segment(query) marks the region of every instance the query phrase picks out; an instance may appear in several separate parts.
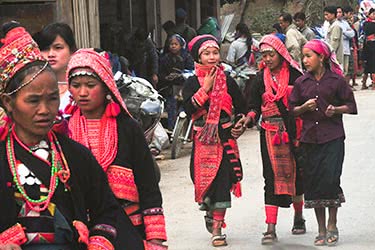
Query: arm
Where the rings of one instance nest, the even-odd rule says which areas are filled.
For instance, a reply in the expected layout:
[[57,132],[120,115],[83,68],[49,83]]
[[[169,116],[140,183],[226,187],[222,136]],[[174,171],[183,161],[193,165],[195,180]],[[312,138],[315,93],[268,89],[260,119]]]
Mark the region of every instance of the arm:
[[344,37],[348,40],[354,37],[355,36],[355,32],[354,31],[350,26],[347,21],[344,21],[343,32]]
[[299,61],[300,59],[300,52],[301,48],[299,44],[299,42],[297,38],[297,33],[296,35],[293,31],[295,30],[291,30],[287,33],[286,38],[286,42],[285,44],[289,52],[293,59]]
[[337,97],[339,100],[340,104],[336,106],[332,105],[333,104],[328,105],[328,106],[325,113],[329,117],[330,117],[336,114],[345,114],[343,113],[352,114],[357,114],[357,108],[353,92],[346,82],[342,79],[340,79],[340,84],[339,82]]
[[330,44],[335,52],[336,52],[340,45],[341,41],[342,34],[342,30],[340,26],[339,25],[335,25],[332,29],[331,35]]

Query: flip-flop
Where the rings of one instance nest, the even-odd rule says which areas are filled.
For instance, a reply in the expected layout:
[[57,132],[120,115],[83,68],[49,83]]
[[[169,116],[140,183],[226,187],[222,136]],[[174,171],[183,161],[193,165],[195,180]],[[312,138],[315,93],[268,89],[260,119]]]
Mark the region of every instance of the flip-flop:
[[[337,244],[339,240],[339,233],[338,229],[334,230],[329,230],[327,231],[326,242],[327,246],[333,246],[337,245]],[[332,241],[329,241],[330,240]]]
[[226,246],[228,245],[226,239],[226,235],[224,234],[220,235],[216,235],[212,236],[211,240],[212,242],[212,246],[217,247]]
[[326,245],[326,236],[324,235],[319,235],[315,237],[314,244],[316,246],[322,246]]

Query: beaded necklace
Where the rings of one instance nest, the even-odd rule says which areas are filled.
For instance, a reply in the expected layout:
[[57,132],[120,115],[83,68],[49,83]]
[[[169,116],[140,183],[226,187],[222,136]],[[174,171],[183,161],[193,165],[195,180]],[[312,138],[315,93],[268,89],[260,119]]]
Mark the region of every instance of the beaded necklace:
[[25,188],[21,184],[19,175],[17,172],[16,162],[17,162],[15,154],[14,145],[14,139],[26,150],[30,153],[34,155],[34,153],[23,144],[17,136],[13,128],[7,138],[7,142],[6,146],[7,156],[10,169],[13,176],[13,180],[16,185],[18,191],[20,192],[26,203],[33,211],[40,212],[45,210],[48,206],[55,192],[59,182],[59,178],[64,184],[70,176],[70,172],[64,156],[62,153],[61,147],[56,137],[53,132],[48,132],[48,138],[51,143],[51,163],[46,160],[44,160],[51,168],[50,185],[48,189],[48,195],[44,196],[39,199],[33,199],[27,195]]

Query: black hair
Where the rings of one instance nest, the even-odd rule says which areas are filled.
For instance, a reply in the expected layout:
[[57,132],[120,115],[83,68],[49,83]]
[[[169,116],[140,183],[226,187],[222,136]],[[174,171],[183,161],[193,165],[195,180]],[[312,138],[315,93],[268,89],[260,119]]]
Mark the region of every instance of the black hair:
[[282,29],[279,23],[275,23],[275,25],[274,23],[272,27],[277,30],[278,33],[283,33]]
[[64,23],[60,23],[56,22],[58,23],[53,23],[49,24],[46,26],[39,32],[34,35],[34,38],[42,51],[48,49],[48,48],[55,40],[57,36],[59,36],[66,42],[69,47],[69,48],[72,53],[76,51],[77,49],[76,43],[73,32],[71,28],[68,24]]
[[326,6],[325,8],[324,6],[323,12],[327,12],[335,15],[336,18],[337,14],[337,7],[335,6]]
[[[36,73],[40,70],[45,66],[46,62],[38,60],[30,63],[25,66],[18,71],[16,73],[9,81],[5,90],[5,93],[9,93],[15,90],[21,86],[26,76],[31,75]],[[46,65],[45,71],[48,71],[54,74],[54,73],[50,65]]]
[[172,20],[169,20],[165,22],[162,26],[162,27],[168,34],[168,30],[169,31],[175,28],[176,25],[175,24]]
[[288,22],[290,25],[292,22],[292,18],[291,14],[287,13],[283,13],[278,17],[282,17],[283,21]]
[[342,9],[344,13],[354,12],[352,11],[354,11],[352,7],[350,6],[344,6]]
[[252,41],[252,36],[250,32],[249,27],[244,23],[238,23],[235,28],[241,35],[245,35],[246,37],[246,44],[248,47],[248,49],[251,49]]
[[305,21],[306,20],[306,16],[304,12],[298,12],[294,14],[293,19],[293,20],[297,20],[297,19]]

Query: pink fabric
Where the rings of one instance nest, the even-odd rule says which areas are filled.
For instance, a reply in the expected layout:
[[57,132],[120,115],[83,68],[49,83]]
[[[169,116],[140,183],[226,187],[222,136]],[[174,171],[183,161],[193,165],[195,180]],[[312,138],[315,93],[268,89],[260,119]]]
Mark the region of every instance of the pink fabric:
[[188,48],[190,52],[192,49],[192,48],[197,41],[201,39],[206,37],[210,37],[214,39],[215,40],[217,39],[214,36],[206,34],[207,35],[201,35],[194,37],[188,44]]
[[277,51],[292,67],[303,73],[303,72],[300,66],[299,67],[299,63],[294,60],[293,60],[284,44],[283,43],[279,38],[274,35],[270,34],[263,37],[260,42],[260,46],[261,50],[267,47],[267,45],[271,47]]
[[199,55],[205,50],[208,48],[212,47],[214,48],[218,48],[216,49],[220,50],[220,48],[216,41],[211,40],[207,40],[209,41],[203,42],[198,51],[198,55]]
[[115,82],[111,67],[110,62],[106,53],[104,51],[104,54],[95,52],[93,49],[80,49],[72,55],[67,68],[66,77],[67,81],[69,80],[69,76],[74,69],[79,68],[89,68],[94,71],[108,88],[114,96],[116,98],[116,102],[120,104],[124,111],[130,115],[123,100]]
[[267,205],[265,206],[266,218],[266,224],[272,224],[276,225],[277,224],[278,208],[277,206]]
[[331,71],[332,71],[337,74],[343,76],[343,72],[336,58],[336,53],[331,50],[329,45],[322,40],[315,39],[308,41],[304,46],[304,48],[307,48],[312,50],[318,54],[323,54],[325,58],[329,60],[330,64]]

